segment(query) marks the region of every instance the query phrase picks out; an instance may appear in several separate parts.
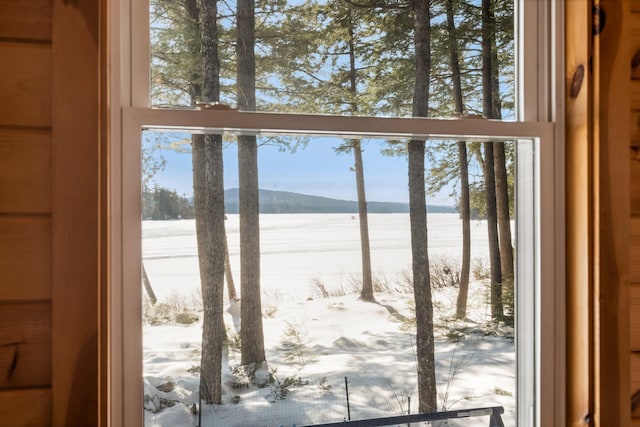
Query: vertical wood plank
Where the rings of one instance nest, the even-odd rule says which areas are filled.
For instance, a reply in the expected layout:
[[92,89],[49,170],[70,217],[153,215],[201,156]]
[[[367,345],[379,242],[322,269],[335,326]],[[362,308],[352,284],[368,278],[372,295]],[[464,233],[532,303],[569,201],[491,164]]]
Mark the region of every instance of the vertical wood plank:
[[631,133],[631,145],[634,147],[640,147],[640,111],[636,112],[632,110],[630,127]]
[[51,123],[51,49],[50,45],[9,42],[0,42],[0,104],[0,125],[13,126],[49,127]]
[[[630,193],[631,211],[634,216],[640,216],[640,147],[635,146],[631,147],[630,176]],[[632,233],[632,239],[633,237],[633,231]],[[632,265],[632,271],[634,266]]]
[[50,425],[51,411],[51,391],[45,387],[40,389],[34,389],[14,390],[0,391],[0,425],[11,427],[40,427]]
[[566,288],[567,308],[566,319],[567,337],[566,358],[572,362],[567,365],[567,383],[566,426],[584,426],[584,420],[591,412],[592,363],[589,339],[592,335],[591,316],[592,273],[589,267],[593,261],[590,249],[593,243],[593,232],[591,228],[591,194],[593,183],[590,166],[592,160],[591,89],[590,59],[591,7],[590,2],[572,1],[565,4],[565,44],[566,90],[566,219],[566,263],[567,279]]
[[630,103],[632,111],[640,111],[640,80],[634,80],[630,82]]
[[599,0],[594,9],[594,47],[593,58],[594,80],[594,94],[595,152],[594,163],[597,179],[594,229],[597,234],[595,259],[596,277],[596,297],[595,301],[597,333],[595,339],[596,362],[594,371],[595,377],[595,401],[594,420],[597,425],[609,425],[624,426],[630,423],[629,344],[629,243],[630,199],[616,194],[630,194],[629,155],[630,131],[627,125],[630,121],[630,108],[629,85],[631,77],[629,63],[629,0]]
[[37,217],[0,217],[0,269],[0,301],[17,301],[49,299],[51,295],[51,223],[49,218]]
[[28,303],[8,304],[0,304],[0,389],[9,388],[50,386],[51,380],[51,309],[49,303],[42,303],[34,304]]
[[[633,396],[637,393],[640,393],[640,353],[635,352],[631,354],[630,363],[631,372],[630,381],[631,388],[630,391]],[[636,407],[633,411],[632,416],[635,418],[640,418],[640,408]]]
[[632,65],[631,74],[632,79],[640,79],[640,13],[631,13],[630,18],[631,19],[630,26],[630,49],[631,67]]
[[[630,287],[630,351],[640,352],[640,282],[639,284],[635,284]],[[636,374],[640,375],[640,371]],[[632,392],[636,390],[632,390]]]
[[630,282],[635,283],[640,283],[640,217],[632,217],[630,224]]
[[0,38],[20,39],[42,41],[51,41],[51,0],[25,0],[21,1],[11,0],[0,0]]
[[594,21],[594,25],[599,25],[594,45],[594,67],[595,95],[596,150],[595,163],[599,180],[596,196],[596,228],[598,235],[596,243],[597,295],[596,302],[598,333],[596,340],[597,365],[595,371],[596,388],[595,401],[595,420],[601,424],[623,426],[630,422],[629,345],[629,300],[628,296],[629,264],[629,238],[630,202],[627,197],[615,197],[616,192],[630,194],[629,155],[630,129],[625,125],[630,122],[630,102],[628,89],[630,80],[629,53],[629,0],[600,0],[595,12],[600,19]]
[[52,320],[53,361],[52,392],[54,426],[88,426],[104,424],[106,403],[105,390],[106,367],[100,364],[108,357],[104,338],[108,333],[107,324],[102,322],[106,315],[103,302],[106,273],[103,269],[106,263],[107,243],[104,239],[107,215],[104,199],[106,184],[106,165],[104,129],[107,128],[104,113],[106,102],[104,91],[106,67],[102,50],[106,49],[106,41],[100,31],[106,20],[105,1],[73,2],[65,0],[54,0],[52,51],[53,55],[53,120],[52,151],[53,169],[52,208],[54,221],[52,239],[53,257]]
[[51,166],[50,143],[50,131],[16,130],[0,129],[0,182],[2,186],[0,193],[0,213],[50,213],[51,209],[50,190]]

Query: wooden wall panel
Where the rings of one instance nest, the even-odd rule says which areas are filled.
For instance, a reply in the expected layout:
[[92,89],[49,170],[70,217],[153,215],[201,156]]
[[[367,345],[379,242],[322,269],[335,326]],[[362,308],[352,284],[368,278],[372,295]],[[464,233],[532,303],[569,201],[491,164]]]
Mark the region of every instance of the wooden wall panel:
[[51,386],[51,338],[50,334],[51,324],[51,309],[49,303],[41,303],[37,304],[0,304],[0,389],[24,387],[34,387]]
[[630,176],[631,180],[630,194],[631,198],[631,210],[632,214],[640,216],[640,147],[635,146],[631,148]]
[[51,183],[51,150],[50,143],[51,137],[48,131],[4,129],[0,129],[0,180],[2,184],[0,192],[0,213],[50,213],[51,209],[50,191]]
[[640,13],[640,0],[631,0],[630,5],[631,11]]
[[595,4],[593,24],[594,43],[593,52],[595,142],[596,148],[594,163],[596,184],[594,198],[595,257],[594,261],[595,283],[594,299],[596,314],[594,319],[596,332],[594,342],[596,354],[594,373],[595,378],[594,419],[596,425],[625,426],[630,422],[629,363],[629,250],[630,204],[628,196],[630,192],[629,152],[630,136],[630,106],[629,85],[631,81],[629,56],[630,48],[629,44],[631,23],[628,0],[597,0]]
[[631,145],[635,147],[640,147],[640,111],[632,111],[631,118],[631,124],[630,128],[631,132]]
[[36,44],[5,42],[0,41],[0,104],[0,126],[18,126],[49,127],[51,123],[51,46],[44,44]]
[[51,39],[51,0],[0,0],[0,38],[7,38],[31,40],[48,41]]
[[11,427],[41,427],[50,425],[51,411],[51,393],[49,389],[43,388],[39,389],[31,389],[0,391],[0,425]]
[[630,44],[631,52],[630,50],[632,68],[631,71],[631,75],[632,79],[640,79],[640,13],[631,13],[631,26],[630,30],[631,34],[630,40]]
[[638,397],[637,393],[640,393],[640,353],[635,352],[631,354],[630,363],[631,369],[630,388],[632,396],[636,396],[636,401],[633,401],[632,406],[632,417],[638,419],[640,422],[640,402],[637,402]]
[[[640,351],[640,284],[635,284],[630,287],[630,345],[631,351]],[[640,375],[639,371],[637,375]]]
[[640,283],[640,217],[634,217],[631,219],[630,230],[630,279],[631,283]]
[[591,166],[593,155],[593,126],[591,114],[592,94],[590,56],[592,20],[590,3],[579,1],[566,2],[565,57],[567,79],[565,83],[566,91],[566,228],[566,264],[567,278],[566,289],[567,307],[566,320],[567,340],[566,357],[573,362],[567,365],[566,382],[567,395],[566,402],[566,426],[584,426],[584,419],[592,411],[590,392],[593,388],[592,367],[592,353],[590,347],[592,310],[591,305],[592,281],[591,266],[593,255],[593,232],[590,226],[590,193],[592,189]]
[[50,299],[51,293],[51,256],[50,252],[51,244],[51,220],[46,217],[22,217],[0,216],[0,279],[0,301],[17,301]]
[[52,47],[54,68],[52,74],[52,254],[52,341],[54,349],[52,357],[52,426],[85,426],[106,424],[108,409],[107,402],[108,344],[106,339],[109,335],[107,293],[108,220],[107,185],[108,141],[104,132],[108,129],[107,62],[107,40],[104,32],[107,27],[107,1],[81,1],[53,0],[53,12]]

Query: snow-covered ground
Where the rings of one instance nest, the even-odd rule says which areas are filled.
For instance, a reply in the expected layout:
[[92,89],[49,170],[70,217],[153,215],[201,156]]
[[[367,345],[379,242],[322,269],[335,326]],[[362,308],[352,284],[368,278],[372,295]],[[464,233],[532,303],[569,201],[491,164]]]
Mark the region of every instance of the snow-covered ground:
[[[268,365],[275,382],[262,388],[247,386],[236,368],[240,361],[238,350],[232,344],[223,360],[223,405],[205,406],[201,414],[203,426],[289,426],[327,422],[357,419],[417,413],[415,342],[412,294],[405,281],[411,266],[409,222],[407,214],[378,214],[369,216],[372,264],[375,278],[384,288],[376,294],[377,303],[364,303],[354,294],[360,269],[360,247],[358,219],[350,214],[261,215],[261,282],[263,297],[263,322]],[[472,282],[469,298],[469,318],[464,322],[453,321],[457,287],[433,289],[436,330],[436,361],[439,410],[445,410],[504,405],[504,425],[515,425],[515,357],[512,329],[489,326],[488,286],[484,279]],[[197,426],[199,415],[191,412],[198,400],[198,367],[200,359],[201,319],[189,325],[166,323],[144,325],[145,420],[147,426]],[[199,286],[194,221],[149,221],[143,223],[143,263],[160,302],[182,301],[184,305],[196,305]],[[456,214],[429,214],[429,256],[460,257],[461,225]],[[232,269],[239,292],[238,216],[230,214],[227,223]],[[472,258],[486,260],[487,251],[485,223],[472,222]],[[234,338],[238,307],[227,303],[225,318],[229,336]],[[487,416],[449,422],[449,425],[487,426]],[[349,407],[346,400],[345,378],[348,384]]]

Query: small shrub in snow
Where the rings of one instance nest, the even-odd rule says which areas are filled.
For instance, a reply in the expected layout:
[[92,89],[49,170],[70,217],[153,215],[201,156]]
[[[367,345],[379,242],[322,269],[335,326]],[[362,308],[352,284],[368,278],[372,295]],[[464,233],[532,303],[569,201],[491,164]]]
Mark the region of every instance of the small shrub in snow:
[[277,307],[274,305],[270,305],[266,307],[264,311],[264,316],[268,318],[274,318],[276,313],[277,313]]
[[310,286],[312,290],[312,294],[314,297],[323,299],[325,298],[329,298],[330,296],[329,292],[328,292],[324,283],[320,278],[314,277],[311,281]]
[[514,395],[510,392],[505,390],[498,387],[495,387],[494,392],[495,394],[503,396],[511,397]]
[[234,388],[246,388],[253,384],[260,388],[266,387],[274,382],[273,373],[276,371],[271,372],[267,369],[266,362],[262,363],[254,363],[247,365],[237,365],[232,367],[231,370],[234,378],[232,386]]
[[474,258],[471,267],[471,275],[472,279],[477,281],[481,280],[490,279],[491,275],[490,271],[490,267],[487,260],[482,258]]
[[185,312],[177,313],[175,319],[176,323],[184,325],[189,325],[195,323],[199,320],[199,316],[196,314],[192,312],[184,311]]
[[307,363],[305,362],[306,340],[306,334],[289,322],[286,322],[287,326],[284,332],[284,338],[282,341],[280,348],[283,353],[285,360],[298,363],[303,366]]
[[319,382],[319,388],[324,392],[330,392],[332,388],[332,384],[328,384],[328,380],[327,377],[322,377]]
[[188,298],[185,296],[174,293],[161,302],[157,302],[154,306],[146,297],[143,303],[143,320],[148,324],[154,326],[169,324],[178,324],[189,325],[199,321],[198,310],[198,306],[194,297]]
[[460,267],[461,269],[460,261],[454,257],[442,255],[429,258],[429,267],[431,286],[433,288],[443,288],[457,286],[460,282]]
[[227,328],[226,340],[230,351],[232,351],[236,353],[240,353],[241,351],[241,338],[240,334],[234,332]]
[[274,381],[271,391],[274,400],[284,400],[290,394],[292,388],[301,386],[309,384],[309,381],[304,381],[299,377],[288,377],[280,378],[275,375],[275,371],[273,371],[273,377]]

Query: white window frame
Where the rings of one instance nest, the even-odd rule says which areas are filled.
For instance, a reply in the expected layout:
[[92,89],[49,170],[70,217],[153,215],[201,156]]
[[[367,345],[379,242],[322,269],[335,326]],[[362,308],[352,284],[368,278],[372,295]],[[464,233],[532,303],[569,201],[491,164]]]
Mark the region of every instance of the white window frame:
[[[110,2],[111,90],[110,210],[111,214],[110,348],[109,403],[110,426],[137,426],[143,423],[141,294],[140,145],[142,129],[153,128],[208,129],[228,132],[283,133],[420,137],[473,137],[527,139],[535,143],[522,145],[536,161],[518,161],[518,169],[525,171],[528,167],[538,183],[519,183],[521,193],[529,194],[528,198],[519,198],[519,211],[536,210],[535,218],[517,222],[517,242],[534,242],[536,254],[531,254],[531,248],[518,247],[519,258],[534,255],[538,264],[518,269],[518,282],[528,281],[536,284],[517,297],[518,316],[530,319],[518,324],[517,337],[530,337],[518,340],[518,354],[536,355],[518,364],[518,426],[560,426],[564,424],[565,378],[564,264],[565,254],[564,229],[563,50],[563,2],[517,0],[519,48],[517,55],[519,122],[507,122],[472,119],[445,120],[418,118],[383,118],[320,116],[229,111],[152,109],[149,105],[149,83],[148,0],[115,0]],[[527,381],[534,381],[536,385],[532,393]]]

